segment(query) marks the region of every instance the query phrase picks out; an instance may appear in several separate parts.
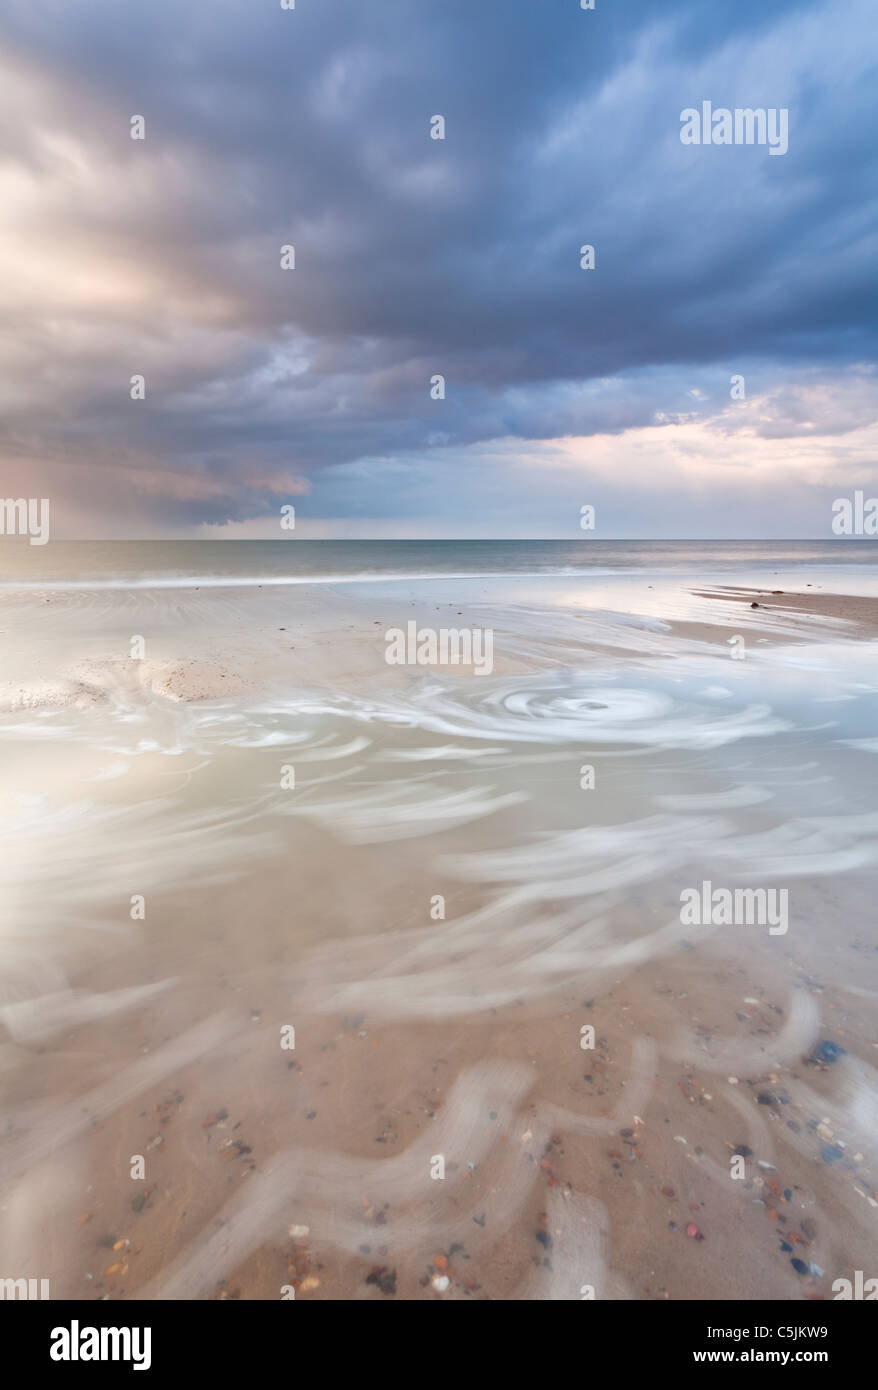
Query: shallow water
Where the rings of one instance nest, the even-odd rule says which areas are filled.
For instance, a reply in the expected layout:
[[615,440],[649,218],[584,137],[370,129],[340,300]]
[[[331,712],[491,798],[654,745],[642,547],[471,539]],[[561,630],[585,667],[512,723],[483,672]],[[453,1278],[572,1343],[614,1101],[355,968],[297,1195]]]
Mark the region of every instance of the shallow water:
[[[398,1266],[402,1296],[432,1296],[422,1270],[465,1229],[481,1297],[575,1297],[586,1281],[617,1297],[642,1296],[642,1267],[655,1271],[650,1297],[802,1296],[767,1213],[817,1219],[813,1289],[864,1264],[878,1214],[878,948],[871,917],[878,847],[875,778],[878,677],[874,646],[842,621],[759,612],[692,594],[718,583],[878,594],[878,568],[818,544],[764,551],[689,547],[604,549],[600,565],[569,574],[583,547],[470,548],[470,579],[459,579],[463,542],[425,560],[432,578],[412,580],[410,546],[367,583],[290,583],[338,573],[339,546],[289,575],[261,543],[240,562],[202,550],[91,549],[60,573],[62,547],[47,547],[51,589],[28,589],[8,575],[1,620],[16,697],[1,716],[0,1063],[8,1103],[0,1156],[4,1247],[63,1296],[222,1296],[225,1280],[247,1297],[278,1297],[288,1266],[322,1268],[318,1296],[361,1297],[375,1247]],[[482,677],[445,668],[392,673],[383,661],[384,630],[408,619],[493,628],[498,669]],[[126,652],[132,635],[144,634],[152,663],[227,661],[250,676],[248,689],[189,702],[170,699]],[[681,892],[704,885],[787,894],[785,925],[681,921]],[[689,1190],[715,1243],[706,1267],[680,1266],[660,1190]],[[749,1135],[754,1155],[784,1174],[777,1206],[753,1160],[745,1183],[729,1180],[728,1150]],[[603,1156],[608,1142],[633,1125],[642,1140],[620,1174]],[[840,1061],[820,1069],[802,1059],[825,1036],[844,1044]],[[554,1260],[542,1261],[531,1231],[544,1218],[554,1232]],[[106,1229],[129,1243],[123,1264],[94,1242]],[[348,576],[379,566],[362,554],[346,558]],[[307,1252],[287,1235],[288,1224],[310,1227]],[[610,1236],[592,1247],[583,1234],[598,1218]],[[595,1023],[597,1052],[580,1048],[580,1028]],[[279,1029],[296,1026],[295,1052],[280,1050]],[[435,1154],[448,1158],[446,1181],[429,1177]],[[230,1145],[238,1122],[248,1141],[245,1156]],[[129,1176],[135,1154],[145,1155],[147,1178]],[[608,1080],[583,1075],[598,1054]]]

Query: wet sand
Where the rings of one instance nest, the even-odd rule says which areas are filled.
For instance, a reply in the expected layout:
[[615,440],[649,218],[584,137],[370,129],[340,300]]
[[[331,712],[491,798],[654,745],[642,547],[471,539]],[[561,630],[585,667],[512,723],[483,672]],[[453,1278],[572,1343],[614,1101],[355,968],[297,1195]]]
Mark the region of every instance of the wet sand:
[[708,591],[695,590],[699,595],[710,599],[750,605],[783,616],[801,615],[834,619],[854,626],[852,635],[872,640],[878,632],[878,599],[870,596],[825,592],[816,586],[807,592],[755,589],[731,586],[720,586]]
[[[800,823],[773,811],[810,757],[807,737],[785,764],[765,710],[740,734],[650,706],[649,763],[637,763],[641,716],[605,690],[579,695],[567,735],[552,722],[572,714],[556,693],[575,652],[580,669],[602,671],[621,641],[613,612],[576,647],[580,614],[500,648],[492,681],[455,671],[458,704],[425,704],[422,672],[383,664],[384,634],[402,603],[310,596],[284,624],[264,594],[245,633],[220,610],[211,627],[177,612],[142,663],[111,654],[126,617],[93,634],[89,658],[46,645],[44,666],[6,696],[15,717],[79,720],[61,786],[40,761],[10,767],[9,789],[41,794],[50,824],[22,852],[43,939],[8,938],[0,1040],[6,1131],[0,1143],[0,1212],[6,1265],[51,1279],[53,1298],[484,1298],[703,1299],[831,1297],[831,1279],[869,1267],[878,1217],[878,1107],[876,1103],[878,952],[869,933],[874,834],[865,801],[802,781]],[[773,595],[744,589],[695,591],[710,616],[645,624],[632,671],[693,660],[747,620],[747,636],[772,648],[813,642],[874,640],[878,600],[830,593]],[[741,872],[750,883],[763,851],[765,880],[795,881],[795,925],[775,938],[752,927],[685,929],[679,921],[679,885]],[[405,600],[418,621],[484,623],[482,599],[441,605]],[[577,786],[582,762],[598,765],[599,802]],[[271,701],[293,684],[303,691],[290,717]],[[83,821],[64,808],[94,776]],[[729,748],[737,801],[712,748]],[[842,827],[812,842],[822,809]],[[295,763],[295,789],[278,792],[280,768]],[[146,895],[145,920],[130,919],[129,897]],[[60,631],[76,604],[55,594]],[[512,693],[525,675],[536,709]],[[746,1176],[731,1180],[731,1155],[743,1155]],[[584,1026],[595,1028],[594,1048],[579,1046]],[[32,880],[51,861],[41,897]],[[500,720],[484,716],[496,689]]]

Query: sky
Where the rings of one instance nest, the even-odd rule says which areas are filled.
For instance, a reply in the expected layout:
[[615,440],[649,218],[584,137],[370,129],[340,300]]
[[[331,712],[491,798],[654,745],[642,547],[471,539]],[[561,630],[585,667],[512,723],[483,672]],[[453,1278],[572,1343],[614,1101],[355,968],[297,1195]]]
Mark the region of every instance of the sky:
[[[878,14],[873,0],[599,0],[587,11],[575,0],[294,0],[166,0],[120,5],[118,0],[3,0],[0,28],[0,495],[50,498],[55,537],[280,537],[281,507],[292,504],[301,537],[582,537],[581,507],[595,507],[595,537],[830,537],[833,499],[878,490],[878,381],[876,347]],[[766,145],[683,144],[680,113],[702,105],[789,111],[788,151],[774,156]],[[594,269],[581,268],[581,246],[594,246]],[[283,247],[294,247],[294,268],[282,268]]]

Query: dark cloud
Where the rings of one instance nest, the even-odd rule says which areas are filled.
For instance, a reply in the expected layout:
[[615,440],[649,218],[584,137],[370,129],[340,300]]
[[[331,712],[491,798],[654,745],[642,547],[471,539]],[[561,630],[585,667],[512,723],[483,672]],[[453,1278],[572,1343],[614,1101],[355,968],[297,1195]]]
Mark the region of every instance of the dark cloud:
[[[15,84],[4,99],[4,169],[13,234],[6,263],[20,266],[7,291],[2,448],[8,464],[28,465],[63,491],[66,467],[74,490],[119,473],[94,500],[124,513],[131,500],[158,524],[183,525],[267,515],[302,477],[357,515],[357,460],[395,459],[407,511],[430,449],[467,484],[466,452],[502,438],[529,441],[620,432],[724,410],[732,371],[773,397],[775,409],[751,425],[762,438],[785,438],[809,428],[800,383],[831,380],[874,359],[874,163],[866,0],[734,4],[598,0],[594,13],[560,0],[300,0],[294,12],[251,0],[190,0],[120,8],[116,2],[68,4],[7,3],[2,23]],[[708,97],[717,105],[790,107],[790,152],[778,159],[759,148],[682,147],[679,112]],[[875,399],[862,389],[854,416],[834,418],[832,432],[861,426]],[[147,378],[147,400],[131,402],[127,382],[138,371]],[[343,488],[317,486],[324,469],[348,468]],[[596,246],[597,270],[579,270],[580,244]],[[147,119],[145,142],[127,138],[133,113]],[[280,245],[296,245],[296,270],[280,270]],[[446,118],[446,141],[429,140],[429,117]],[[447,377],[446,400],[428,398],[433,374]]]

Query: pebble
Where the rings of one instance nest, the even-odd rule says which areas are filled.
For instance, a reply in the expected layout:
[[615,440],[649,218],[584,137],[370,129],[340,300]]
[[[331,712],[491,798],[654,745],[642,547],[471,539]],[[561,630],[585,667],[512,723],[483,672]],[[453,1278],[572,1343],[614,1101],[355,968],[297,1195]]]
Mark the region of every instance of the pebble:
[[793,1268],[799,1276],[806,1276],[809,1272],[809,1266],[803,1260],[793,1257],[790,1262]]
[[377,1267],[370,1272],[366,1279],[366,1284],[376,1284],[383,1294],[396,1294],[397,1278],[395,1270],[391,1270],[386,1267]]
[[828,1040],[823,1040],[812,1049],[811,1060],[820,1063],[833,1064],[846,1054],[846,1050],[840,1045]]
[[821,1151],[821,1156],[825,1162],[830,1163],[837,1160],[843,1156],[843,1148],[838,1145],[828,1145]]
[[438,1292],[445,1292],[448,1288],[450,1284],[450,1279],[446,1276],[435,1276],[431,1282],[433,1288]]

